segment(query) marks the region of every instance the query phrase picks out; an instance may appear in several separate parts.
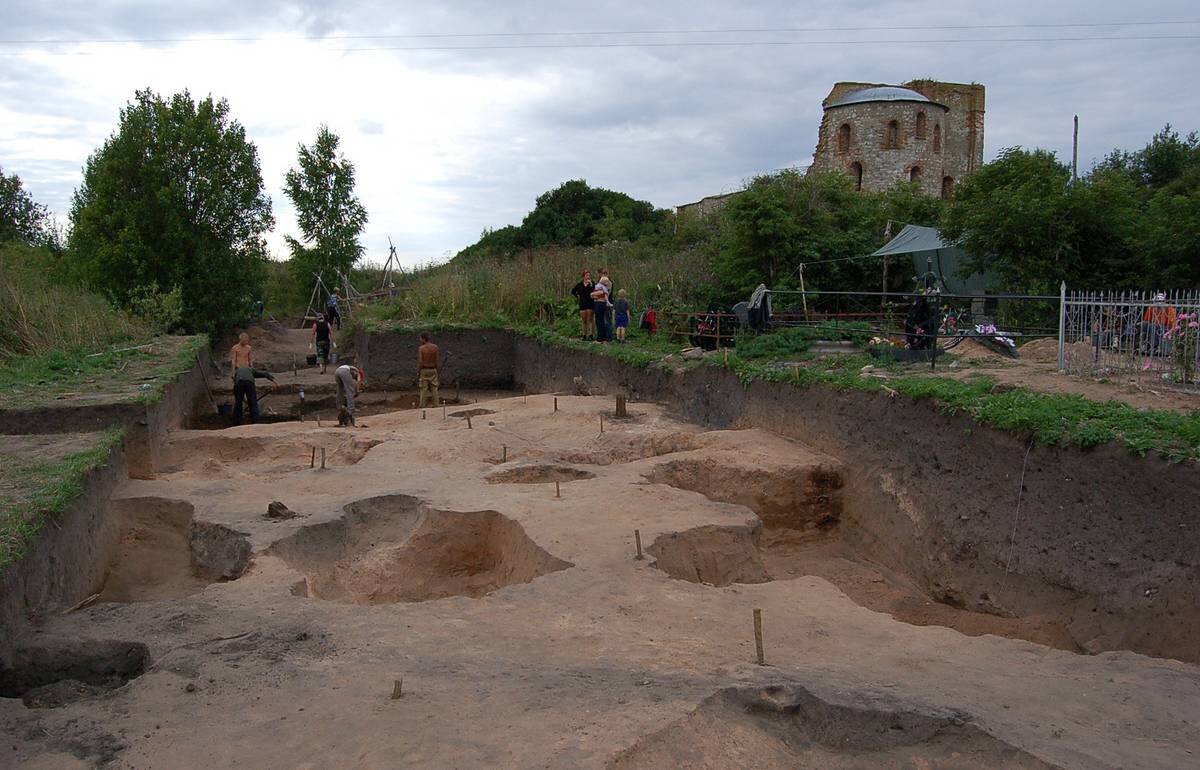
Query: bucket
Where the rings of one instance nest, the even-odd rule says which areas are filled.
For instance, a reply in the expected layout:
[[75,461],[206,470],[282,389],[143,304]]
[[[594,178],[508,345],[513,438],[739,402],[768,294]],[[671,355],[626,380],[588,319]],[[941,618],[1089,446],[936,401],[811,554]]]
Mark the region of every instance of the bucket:
[[329,363],[332,365],[337,363],[338,359],[338,352],[334,351],[330,353],[329,359]]

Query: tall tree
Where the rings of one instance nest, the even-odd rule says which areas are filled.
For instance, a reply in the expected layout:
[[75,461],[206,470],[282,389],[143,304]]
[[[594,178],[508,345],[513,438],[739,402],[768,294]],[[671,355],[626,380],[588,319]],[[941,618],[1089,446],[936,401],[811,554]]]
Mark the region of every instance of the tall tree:
[[196,103],[186,90],[166,100],[148,89],[138,92],[121,113],[118,129],[87,161],[82,184],[73,197],[68,261],[76,277],[124,303],[148,290],[169,292],[178,286],[182,296],[184,325],[191,331],[219,332],[242,319],[261,290],[265,246],[262,235],[273,223],[269,200],[264,191],[256,148],[247,140],[243,126],[229,117],[228,102],[210,97]]
[[47,209],[34,201],[30,194],[24,189],[21,180],[16,174],[8,175],[0,167],[0,242],[16,241],[29,245],[39,245],[47,242],[52,233]]
[[298,151],[298,166],[286,173],[284,192],[295,206],[302,239],[286,238],[292,253],[292,273],[300,284],[311,285],[312,273],[322,274],[326,281],[334,281],[336,273],[349,274],[351,268],[361,257],[364,250],[358,239],[368,219],[367,212],[354,193],[355,165],[337,151],[341,140],[323,124],[318,130],[315,142],[310,146],[300,145]]

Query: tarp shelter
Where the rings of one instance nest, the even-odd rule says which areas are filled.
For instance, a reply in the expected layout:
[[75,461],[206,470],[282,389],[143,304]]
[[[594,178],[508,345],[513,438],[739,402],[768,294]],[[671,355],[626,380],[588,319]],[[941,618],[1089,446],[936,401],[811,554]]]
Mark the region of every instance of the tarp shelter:
[[909,224],[904,227],[899,234],[871,256],[884,256],[911,255],[916,276],[923,276],[932,266],[932,271],[946,292],[953,294],[972,294],[985,293],[995,288],[994,278],[988,274],[974,273],[967,276],[960,275],[960,267],[965,261],[965,254],[961,249],[944,243],[937,229]]

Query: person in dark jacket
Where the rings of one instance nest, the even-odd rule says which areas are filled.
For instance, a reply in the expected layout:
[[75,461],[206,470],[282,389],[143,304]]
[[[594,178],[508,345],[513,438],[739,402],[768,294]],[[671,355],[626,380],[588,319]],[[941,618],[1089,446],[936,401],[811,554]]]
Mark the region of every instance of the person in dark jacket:
[[584,270],[580,281],[572,288],[571,293],[577,299],[581,319],[582,337],[585,341],[595,337],[596,329],[594,313],[594,301],[591,296],[594,289],[590,270]]

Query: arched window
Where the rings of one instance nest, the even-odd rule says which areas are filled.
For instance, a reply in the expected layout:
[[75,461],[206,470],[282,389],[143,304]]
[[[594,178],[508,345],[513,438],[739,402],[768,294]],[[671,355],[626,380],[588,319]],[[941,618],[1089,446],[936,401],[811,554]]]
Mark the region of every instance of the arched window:
[[899,146],[899,124],[897,120],[892,120],[885,126],[883,148],[886,149],[897,149]]
[[916,116],[915,135],[917,139],[926,139],[927,122],[926,113],[923,111],[919,111]]
[[933,153],[941,153],[941,148],[942,136],[940,124],[935,124],[933,132]]
[[950,176],[944,176],[942,181],[941,190],[941,198],[948,198],[952,196],[954,185],[954,179]]
[[855,182],[855,191],[862,191],[863,168],[860,162],[855,162],[851,164],[850,170]]
[[837,139],[837,152],[843,154],[849,152],[851,136],[851,128],[848,123],[842,124],[838,130]]
[[910,182],[919,182],[921,179],[922,171],[919,166],[915,166],[910,169]]

